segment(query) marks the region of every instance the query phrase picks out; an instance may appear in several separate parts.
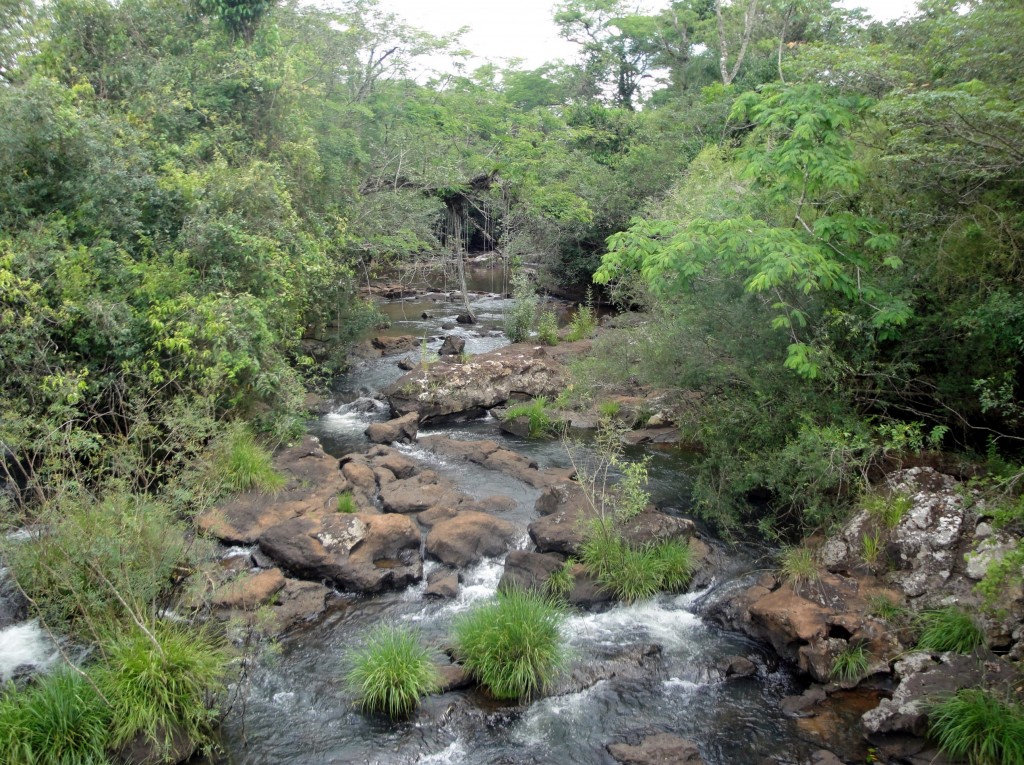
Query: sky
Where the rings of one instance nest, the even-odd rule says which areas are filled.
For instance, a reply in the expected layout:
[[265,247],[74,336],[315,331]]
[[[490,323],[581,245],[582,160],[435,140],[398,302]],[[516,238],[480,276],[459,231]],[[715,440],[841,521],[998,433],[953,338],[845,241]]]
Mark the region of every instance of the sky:
[[[555,0],[380,0],[380,7],[393,11],[415,26],[437,34],[449,33],[463,26],[472,28],[461,40],[464,46],[482,58],[498,61],[513,58],[522,58],[529,69],[559,58],[572,61],[577,47],[560,38],[552,19]],[[846,7],[864,7],[874,18],[885,21],[900,17],[912,11],[915,5],[914,0],[843,0]],[[654,9],[664,4],[650,0],[643,4]]]

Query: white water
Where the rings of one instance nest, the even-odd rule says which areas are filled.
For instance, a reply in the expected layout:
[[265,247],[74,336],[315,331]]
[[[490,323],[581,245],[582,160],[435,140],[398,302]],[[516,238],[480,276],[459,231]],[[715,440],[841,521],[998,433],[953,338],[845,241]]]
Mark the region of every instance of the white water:
[[0,682],[6,682],[19,667],[30,666],[44,671],[56,660],[58,653],[54,645],[38,623],[34,622],[25,622],[0,630]]

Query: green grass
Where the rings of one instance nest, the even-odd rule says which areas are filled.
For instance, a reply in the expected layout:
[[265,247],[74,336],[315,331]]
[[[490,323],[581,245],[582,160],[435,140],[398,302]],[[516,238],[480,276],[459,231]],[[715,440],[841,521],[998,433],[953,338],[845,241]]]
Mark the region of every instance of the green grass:
[[891,623],[897,624],[905,621],[909,613],[906,608],[893,602],[891,599],[883,595],[878,594],[868,597],[869,614],[876,617]]
[[454,627],[456,654],[470,673],[498,699],[523,699],[534,695],[550,683],[566,659],[560,628],[565,614],[552,599],[538,594],[512,589],[498,593],[495,599],[476,607],[457,620]]
[[601,417],[610,419],[618,415],[621,410],[621,404],[617,401],[603,401],[598,406],[598,410]]
[[875,566],[878,561],[880,554],[882,537],[878,534],[870,534],[864,533],[862,536],[862,553],[864,561],[868,566]]
[[588,533],[581,550],[581,561],[599,583],[619,600],[631,603],[650,598],[662,591],[677,591],[684,588],[692,576],[693,552],[687,541],[671,540],[655,545],[647,545],[635,548],[622,538],[611,522],[596,522]]
[[890,530],[896,528],[913,505],[912,498],[906,495],[898,494],[888,497],[876,493],[863,499],[863,504],[870,517]]
[[366,712],[384,714],[392,718],[406,717],[417,707],[421,696],[438,691],[439,680],[436,668],[428,650],[421,645],[418,633],[406,628],[386,624],[378,627],[368,635],[365,647],[355,650],[349,658],[350,669],[346,678],[348,686],[359,698],[360,707]]
[[567,338],[571,343],[588,337],[593,333],[597,326],[597,316],[592,304],[592,292],[588,286],[586,301],[585,305],[578,306],[569,327]]
[[504,416],[505,421],[511,421],[524,416],[529,419],[529,438],[540,438],[553,432],[554,428],[554,423],[546,411],[547,400],[544,396],[525,403],[509,407]]
[[545,590],[547,594],[556,599],[561,600],[565,600],[572,591],[575,585],[575,580],[571,570],[575,564],[574,559],[568,559],[560,568],[553,572],[545,583]]
[[952,607],[923,611],[919,615],[916,621],[921,633],[916,647],[921,650],[939,652],[950,651],[967,654],[985,642],[985,635],[970,615],[961,609]]
[[796,546],[783,549],[780,555],[780,572],[784,580],[792,583],[795,587],[819,579],[819,572],[817,562],[813,551],[809,548],[802,546]]
[[0,761],[7,765],[107,765],[106,749],[110,712],[90,682],[80,674],[67,667],[40,679],[23,691],[15,691],[12,685],[0,697]]
[[558,344],[558,321],[556,313],[552,310],[545,310],[539,315],[537,327],[539,338],[542,344],[550,346],[554,346]]
[[869,656],[863,644],[848,644],[834,657],[828,678],[834,681],[850,683],[860,680],[866,675],[869,664]]
[[972,765],[1024,765],[1024,709],[1019,703],[1007,703],[981,689],[965,689],[929,710],[929,735],[936,741],[943,752],[955,759],[964,758]]
[[111,705],[112,720],[110,731],[112,746],[121,746],[141,734],[155,742],[164,753],[171,751],[173,733],[180,730],[199,747],[209,749],[213,744],[213,730],[219,714],[214,703],[223,691],[230,656],[225,645],[208,632],[160,622],[149,627],[149,635],[138,629],[117,636],[101,647],[105,659],[95,673],[98,688]]
[[251,489],[271,493],[282,489],[286,480],[274,468],[270,451],[260,445],[247,425],[240,423],[231,426],[223,438],[218,442],[213,451],[213,471],[215,480],[229,492],[243,492]]
[[672,592],[682,591],[689,583],[692,578],[695,566],[693,549],[689,543],[677,540],[670,540],[657,545],[654,549],[654,554],[660,559],[662,567],[662,589]]
[[358,512],[358,508],[351,492],[347,491],[337,495],[337,511],[341,513],[350,514]]

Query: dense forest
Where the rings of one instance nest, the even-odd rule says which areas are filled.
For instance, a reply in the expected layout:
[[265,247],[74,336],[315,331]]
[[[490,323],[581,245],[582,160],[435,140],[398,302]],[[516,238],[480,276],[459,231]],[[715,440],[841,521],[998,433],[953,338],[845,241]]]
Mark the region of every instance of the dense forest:
[[[1008,529],[1024,521],[1020,492],[1024,415],[1024,8],[1015,0],[924,0],[913,18],[884,25],[826,0],[681,0],[652,15],[637,15],[625,0],[564,0],[552,10],[561,35],[578,46],[578,59],[530,69],[490,64],[468,71],[458,38],[428,35],[365,0],[323,8],[287,0],[0,0],[0,477],[5,527],[46,524],[60,543],[11,550],[21,586],[55,630],[72,627],[103,646],[103,671],[86,686],[115,707],[135,703],[117,682],[131,652],[180,650],[181,630],[156,624],[155,604],[178,568],[203,552],[191,540],[190,519],[223,492],[259,483],[261,449],[294,440],[303,430],[306,394],[345,368],[347,346],[381,318],[358,290],[380,275],[460,263],[472,253],[491,252],[514,268],[529,265],[533,290],[581,299],[587,289],[624,314],[580,364],[576,395],[594,395],[594,380],[634,380],[675,394],[685,440],[697,450],[695,510],[726,535],[755,528],[764,539],[793,541],[840,518],[869,479],[913,459],[984,481]],[[200,740],[209,726],[200,685],[182,691],[180,721]],[[187,639],[206,646],[189,677],[215,678],[221,647],[202,630]],[[118,719],[117,743],[160,729],[158,709],[151,719]],[[1019,579],[1020,545],[997,575]],[[103,529],[120,529],[116,555]],[[453,63],[447,72],[427,68],[442,57]],[[20,751],[0,734],[0,752]]]

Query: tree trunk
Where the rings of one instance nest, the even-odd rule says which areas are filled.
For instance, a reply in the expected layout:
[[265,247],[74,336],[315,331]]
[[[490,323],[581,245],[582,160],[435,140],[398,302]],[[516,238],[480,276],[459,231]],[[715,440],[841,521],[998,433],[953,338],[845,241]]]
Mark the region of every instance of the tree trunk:
[[744,15],[744,27],[739,54],[730,72],[728,65],[728,49],[722,12],[722,0],[716,0],[715,6],[718,32],[720,73],[724,85],[729,85],[737,76],[747,51],[751,37],[756,16],[756,10],[757,0],[751,0]]

